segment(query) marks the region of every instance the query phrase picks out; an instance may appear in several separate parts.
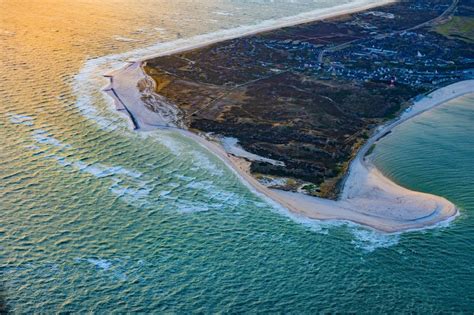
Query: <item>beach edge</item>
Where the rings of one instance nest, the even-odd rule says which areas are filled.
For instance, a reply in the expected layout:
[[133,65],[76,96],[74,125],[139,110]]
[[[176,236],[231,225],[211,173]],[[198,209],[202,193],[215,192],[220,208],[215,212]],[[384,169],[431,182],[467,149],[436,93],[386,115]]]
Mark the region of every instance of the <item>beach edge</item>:
[[[368,9],[366,5],[349,12],[345,11],[333,12],[330,16],[318,17],[311,20],[305,20],[288,25],[280,25],[269,28],[261,29],[228,38],[223,38],[179,48],[144,57],[129,64],[124,68],[106,75],[110,80],[110,84],[105,90],[113,98],[118,110],[124,112],[133,123],[133,129],[145,131],[163,128],[170,128],[194,140],[224,162],[251,191],[283,207],[292,213],[309,219],[350,221],[386,233],[394,233],[433,227],[442,222],[452,220],[459,212],[455,205],[444,198],[434,195],[413,191],[398,185],[382,174],[375,166],[370,159],[365,156],[370,147],[394,128],[408,120],[426,111],[445,103],[454,98],[474,92],[474,80],[461,81],[434,91],[413,105],[410,112],[405,112],[397,118],[378,127],[373,134],[358,151],[355,158],[351,162],[345,177],[339,200],[331,200],[308,196],[303,194],[270,189],[259,183],[250,173],[246,161],[227,153],[221,145],[193,132],[168,124],[163,118],[151,117],[153,113],[145,107],[137,93],[130,93],[131,81],[136,83],[138,79],[152,80],[144,71],[143,66],[147,59],[190,50],[233,38],[247,36],[288,26],[302,24],[326,18],[338,16]],[[397,200],[402,197],[411,202],[410,207],[415,206],[423,209],[416,217],[398,218],[393,210],[389,213],[371,213],[370,208],[385,206],[377,202],[377,196],[373,196],[374,191],[379,190],[381,186],[384,192],[379,199],[393,206],[397,203],[387,201],[387,196]],[[427,102],[428,99],[441,93],[445,96],[439,100]],[[370,4],[369,9],[396,1],[387,1],[380,4]],[[359,211],[357,207],[364,208],[364,202],[371,207]],[[135,71],[134,75],[130,75],[127,71]],[[404,208],[406,202],[397,205]],[[131,103],[133,108],[128,108]],[[128,89],[124,88],[128,83]]]

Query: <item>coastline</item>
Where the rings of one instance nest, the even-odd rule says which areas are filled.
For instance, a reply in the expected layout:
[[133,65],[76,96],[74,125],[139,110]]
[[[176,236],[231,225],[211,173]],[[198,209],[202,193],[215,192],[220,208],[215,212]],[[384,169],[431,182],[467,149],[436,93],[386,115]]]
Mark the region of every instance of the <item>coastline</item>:
[[[152,57],[148,56],[108,75],[111,84],[105,89],[114,100],[118,111],[125,112],[132,122],[134,129],[146,131],[161,128],[171,128],[194,140],[220,158],[241,180],[247,187],[282,206],[293,213],[307,218],[321,220],[342,220],[349,221],[389,233],[398,232],[429,227],[450,219],[457,215],[458,211],[454,204],[439,196],[412,191],[397,185],[378,171],[366,154],[370,147],[398,125],[421,113],[462,95],[474,92],[474,80],[459,82],[435,91],[414,104],[409,112],[405,112],[397,119],[379,127],[360,149],[351,163],[345,179],[340,199],[336,201],[308,196],[303,194],[270,189],[259,183],[249,172],[249,163],[226,152],[221,145],[193,132],[181,128],[176,122],[178,113],[167,108],[164,112],[156,112],[148,109],[142,96],[142,84],[151,80],[145,73],[142,67],[145,60]],[[231,38],[220,38],[171,50],[152,56],[154,57],[177,53],[186,50],[190,50]],[[282,24],[268,29],[259,29],[252,32],[241,34],[237,37],[245,36],[287,26]],[[340,11],[321,18],[332,17],[349,13]],[[316,20],[315,19],[296,22],[290,25],[300,24]],[[366,10],[368,7],[360,7],[353,11]],[[136,87],[129,82],[139,82]]]
[[400,0],[381,0],[372,2],[371,0],[357,0],[357,1],[328,8],[318,9],[292,16],[263,21],[254,25],[241,26],[233,29],[226,29],[212,33],[199,35],[186,39],[181,39],[160,45],[164,48],[163,51],[150,54],[134,59],[130,59],[130,62],[143,62],[150,59],[192,50],[228,40],[259,34],[279,29],[337,17],[381,7],[389,4],[398,2]]
[[388,233],[393,233],[432,227],[449,220],[458,215],[458,210],[454,204],[442,197],[430,194],[410,190],[395,183],[381,173],[375,166],[369,156],[365,156],[369,148],[397,126],[422,113],[466,94],[474,93],[474,79],[455,83],[437,90],[415,103],[410,112],[406,112],[398,118],[378,127],[375,133],[367,141],[350,164],[340,199],[336,201],[297,193],[267,188],[258,182],[249,172],[249,163],[243,159],[228,154],[220,144],[209,141],[203,137],[186,130],[180,130],[181,134],[191,138],[220,158],[227,166],[233,170],[247,187],[284,207],[293,213],[311,219],[348,221]]

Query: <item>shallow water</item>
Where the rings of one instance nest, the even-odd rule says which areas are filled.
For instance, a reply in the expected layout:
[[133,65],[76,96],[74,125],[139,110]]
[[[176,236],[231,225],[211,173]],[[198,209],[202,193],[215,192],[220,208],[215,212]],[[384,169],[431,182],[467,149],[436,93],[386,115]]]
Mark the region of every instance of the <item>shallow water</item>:
[[422,191],[435,193],[454,201],[463,210],[474,209],[474,136],[474,94],[470,94],[444,104],[413,119],[396,130],[393,135],[388,135],[376,148],[375,163],[384,173],[403,185]]
[[377,148],[377,164],[394,179],[409,187],[444,195],[462,207],[462,216],[448,227],[399,235],[385,235],[348,224],[311,222],[291,216],[249,192],[221,162],[193,142],[171,132],[134,133],[130,131],[126,120],[112,110],[111,101],[98,89],[107,83],[102,74],[123,64],[128,59],[152,52],[141,48],[165,42],[334,5],[335,1],[157,1],[108,0],[104,1],[0,1],[0,223],[0,259],[3,293],[9,309],[16,312],[95,311],[271,311],[311,312],[316,310],[365,312],[414,311],[472,311],[474,272],[471,262],[474,251],[471,239],[474,223],[470,215],[474,208],[472,157],[474,145],[472,98],[465,98],[427,113],[400,127],[395,136],[386,138]]

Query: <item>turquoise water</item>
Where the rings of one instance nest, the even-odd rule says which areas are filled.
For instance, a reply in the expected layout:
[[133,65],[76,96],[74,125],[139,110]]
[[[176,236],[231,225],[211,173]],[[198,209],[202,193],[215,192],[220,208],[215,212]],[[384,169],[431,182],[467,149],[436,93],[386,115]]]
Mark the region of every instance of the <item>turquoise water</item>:
[[[159,22],[149,12],[149,5],[165,6],[158,1],[147,1],[142,7],[126,6],[127,1],[122,0],[113,12],[86,1],[77,1],[73,10],[48,11],[50,15],[41,15],[43,7],[36,9],[16,1],[1,1],[0,8],[6,18],[1,22],[0,95],[0,269],[4,300],[10,310],[19,313],[44,312],[163,312],[271,312],[310,313],[315,311],[372,313],[391,312],[473,312],[474,282],[472,235],[474,231],[473,140],[474,97],[465,97],[426,113],[402,126],[378,145],[376,163],[391,177],[409,187],[443,195],[462,207],[461,216],[452,224],[432,230],[394,235],[386,235],[345,223],[319,223],[297,218],[253,195],[221,162],[195,143],[171,132],[134,133],[129,130],[125,119],[110,110],[110,101],[98,88],[107,82],[100,76],[128,57],[143,54],[141,50],[126,55],[122,53],[181,36],[188,36],[220,29],[215,24],[228,27],[288,14],[289,6],[297,13],[319,5],[312,1],[280,2],[276,4],[262,3],[252,10],[243,10],[244,2],[207,1],[197,8],[188,1],[168,7]],[[204,25],[190,18],[210,13],[217,22]],[[55,7],[64,2],[49,0],[41,5]],[[57,30],[53,25],[64,20],[68,27]],[[175,21],[179,14],[191,19],[180,24]]]
[[455,201],[456,205],[462,209],[462,214],[458,221],[468,220],[470,208],[474,210],[474,94],[470,94],[444,104],[413,119],[396,130],[395,134],[387,136],[376,148],[375,162],[384,173],[403,185],[417,190],[434,193]]

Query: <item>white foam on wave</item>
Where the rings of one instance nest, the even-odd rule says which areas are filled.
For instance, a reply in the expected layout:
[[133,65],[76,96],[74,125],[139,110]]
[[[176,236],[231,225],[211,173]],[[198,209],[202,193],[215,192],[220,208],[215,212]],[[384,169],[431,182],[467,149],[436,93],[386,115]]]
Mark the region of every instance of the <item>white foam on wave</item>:
[[[178,206],[180,212],[190,213],[191,212],[200,212],[210,210],[220,210],[224,207],[234,207],[242,204],[242,197],[235,193],[219,187],[215,185],[213,181],[207,180],[202,180],[200,181],[189,181],[185,186],[187,190],[194,191],[201,194],[206,197],[209,201],[207,204],[203,205],[203,203],[197,202],[195,206],[190,206],[189,202],[186,202],[182,205]],[[184,207],[188,210],[183,211]]]
[[[142,202],[142,204],[147,202],[146,197],[149,195],[153,188],[149,183],[141,179],[144,175],[138,171],[120,166],[110,166],[99,163],[87,163],[83,161],[62,156],[55,154],[45,154],[44,152],[40,152],[45,158],[54,160],[60,165],[64,167],[70,167],[76,170],[93,176],[99,179],[110,179],[110,183],[109,190],[114,194],[122,198],[126,202],[134,204],[138,201]],[[41,142],[52,146],[71,147],[67,145],[50,139],[48,139]]]
[[180,200],[178,201],[177,201],[175,205],[174,205],[177,212],[183,214],[189,214],[193,213],[206,212],[214,208],[215,210],[216,206],[208,203],[193,201]]
[[260,208],[266,208],[275,213],[281,216],[285,217],[290,221],[294,222],[314,232],[321,234],[328,234],[329,230],[333,228],[338,227],[344,226],[350,224],[350,222],[342,220],[321,220],[311,219],[307,217],[300,215],[289,210],[280,204],[261,193],[257,191],[249,184],[248,186],[253,193],[266,202],[256,201],[258,200],[252,201],[253,206]]
[[230,12],[222,11],[213,11],[212,13],[216,15],[227,16],[233,16],[234,14]]
[[88,164],[84,162],[80,161],[75,161],[70,163],[76,168],[82,171],[90,174],[98,178],[102,178],[104,177],[122,175],[133,178],[140,178],[143,174],[135,170],[128,169],[124,167],[120,166],[109,166],[102,164],[98,163],[94,164]]
[[351,242],[357,249],[361,249],[365,252],[370,253],[378,249],[391,247],[398,245],[400,239],[401,233],[395,233],[389,234],[368,228],[347,220],[317,220],[298,215],[288,210],[279,204],[273,202],[271,203],[273,210],[287,217],[291,220],[314,232],[321,234],[328,234],[331,229],[338,228],[344,228],[348,230],[352,236]]
[[216,190],[214,192],[210,194],[211,199],[219,201],[218,202],[219,207],[222,207],[222,205],[229,206],[235,206],[233,207],[240,205],[242,201],[242,196],[241,196],[236,193],[228,191]]
[[124,42],[137,42],[140,40],[135,39],[122,36],[116,35],[112,37],[114,38],[113,39],[117,41]]
[[224,171],[220,165],[213,161],[211,161],[210,157],[210,153],[205,154],[202,152],[195,150],[194,150],[190,152],[192,155],[192,161],[193,165],[197,165],[194,167],[190,169],[196,171],[200,169],[204,169],[210,174],[216,176],[222,176],[224,175]]
[[192,181],[196,179],[196,177],[193,177],[180,174],[172,174],[173,176],[174,177],[180,180],[188,182]]
[[71,148],[71,145],[62,143],[61,141],[51,136],[46,130],[40,129],[35,129],[32,134],[32,138],[37,142],[41,144],[51,145],[56,147],[65,148]]
[[88,174],[92,175],[97,178],[110,177],[114,177],[122,175],[131,179],[137,179],[143,176],[143,173],[139,172],[135,170],[126,168],[121,166],[109,166],[99,163],[88,163],[78,160],[69,159],[62,156],[56,155],[49,155],[48,158],[54,159],[64,166],[71,166],[78,170]]
[[[72,86],[73,91],[76,96],[75,106],[83,116],[96,123],[101,130],[115,131],[119,126],[126,127],[128,123],[119,117],[117,112],[113,110],[113,100],[104,96],[100,89],[107,84],[108,80],[102,76],[108,69],[108,65],[118,68],[127,65],[118,59],[109,60],[106,56],[101,58],[91,59],[87,61],[79,73],[74,76],[74,82]],[[108,105],[104,108],[97,107],[92,104],[96,104],[102,99]]]
[[198,190],[208,190],[216,188],[212,181],[208,180],[203,180],[205,181],[192,181],[185,185],[185,187]]
[[183,143],[176,138],[171,134],[167,132],[163,132],[159,131],[160,132],[148,133],[142,133],[148,137],[151,137],[161,145],[162,145],[167,149],[174,155],[179,155],[186,154],[186,151],[184,147]]
[[174,155],[178,157],[186,157],[190,162],[191,168],[189,170],[199,172],[202,168],[208,173],[215,176],[224,176],[224,169],[217,163],[211,160],[212,155],[205,150],[200,150],[201,148],[199,144],[195,143],[190,144],[182,138],[180,134],[172,132],[157,130],[159,131],[145,134],[150,136],[160,144],[164,146]]
[[357,248],[369,253],[381,248],[386,248],[398,245],[401,233],[395,233],[389,234],[368,228],[347,220],[317,220],[298,215],[292,212],[280,205],[274,202],[271,202],[272,208],[277,212],[287,217],[291,220],[314,232],[321,234],[328,234],[329,230],[336,228],[344,228],[348,230],[352,236],[351,243]]
[[34,124],[34,118],[30,116],[26,115],[17,114],[13,113],[7,113],[7,117],[8,116],[11,123],[14,124],[19,124],[29,126],[33,126]]
[[62,159],[64,165],[70,165],[80,171],[94,176],[97,178],[111,178],[111,183],[109,189],[112,193],[122,198],[127,202],[133,204],[138,201],[144,203],[148,203],[146,198],[154,188],[145,181],[138,179],[143,176],[143,174],[135,170],[128,169],[120,166],[109,166],[98,163],[94,164],[88,164],[81,161],[75,161],[64,164],[68,160]]
[[171,191],[169,190],[163,190],[158,193],[160,197],[164,197],[169,195],[170,193],[171,195]]
[[[85,262],[106,273],[106,275],[110,275],[119,280],[123,281],[127,280],[127,275],[122,271],[124,262],[122,259],[115,259],[111,260],[100,258],[76,258],[73,260],[77,263],[81,263]],[[129,259],[129,257],[126,258]]]
[[[196,191],[196,192],[206,196],[208,200],[214,202],[218,201],[219,209],[224,205],[235,205],[239,204],[242,197],[238,193],[231,191],[219,184],[219,181],[214,181],[212,177],[200,177],[188,176],[177,173],[171,173],[170,176],[177,179],[181,182],[185,182],[182,184],[172,182],[166,184],[173,189],[184,185],[187,191]],[[208,173],[206,171],[206,176]]]
[[153,188],[149,186],[144,182],[140,182],[134,183],[137,185],[132,185],[124,183],[120,179],[114,178],[113,183],[110,187],[110,191],[120,197],[124,197],[126,201],[129,201],[133,203],[137,201],[146,201],[146,197],[149,195]]
[[93,265],[94,265],[99,268],[104,270],[108,270],[112,265],[112,264],[110,261],[103,259],[88,258],[86,261]]
[[[66,167],[70,167],[76,170],[93,176],[99,179],[104,178],[110,178],[111,182],[109,189],[112,193],[122,198],[126,202],[134,204],[139,200],[142,204],[147,202],[146,198],[153,189],[147,181],[140,179],[145,175],[137,170],[127,168],[122,166],[111,166],[100,163],[87,163],[78,159],[70,158],[55,154],[48,153],[48,149],[37,154],[42,155],[47,159],[55,160],[59,165]],[[46,130],[41,129],[37,129],[32,132],[31,137],[37,142],[47,146],[58,147],[64,149],[72,149],[71,145],[64,143],[50,135]],[[41,148],[35,145],[31,145],[26,147],[31,150],[40,150]]]
[[367,252],[372,252],[379,248],[387,248],[398,244],[400,237],[400,233],[389,234],[371,229],[347,220],[321,220],[311,219],[301,215],[292,212],[283,206],[262,194],[255,191],[253,192],[258,195],[268,203],[264,203],[257,201],[253,202],[254,206],[261,208],[269,207],[273,211],[306,228],[318,234],[328,234],[331,229],[338,228],[346,228],[351,233],[352,237],[351,243],[356,247]]
[[166,28],[160,27],[157,27],[153,28],[154,30],[160,33],[164,33],[168,32]]
[[380,232],[373,230],[366,229],[359,227],[352,227],[351,232],[354,238],[351,242],[357,248],[359,248],[367,252],[372,252],[380,248],[386,248],[394,246],[398,244],[400,239],[400,233],[393,234],[389,234]]

